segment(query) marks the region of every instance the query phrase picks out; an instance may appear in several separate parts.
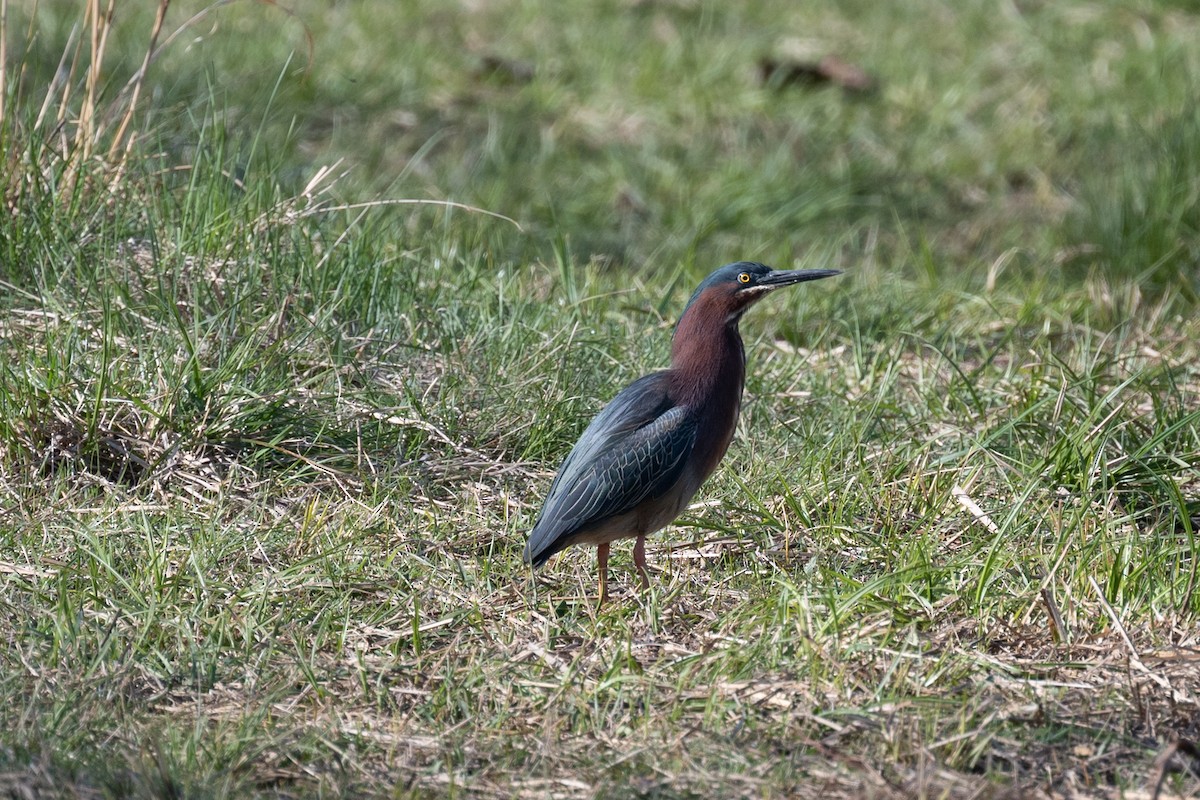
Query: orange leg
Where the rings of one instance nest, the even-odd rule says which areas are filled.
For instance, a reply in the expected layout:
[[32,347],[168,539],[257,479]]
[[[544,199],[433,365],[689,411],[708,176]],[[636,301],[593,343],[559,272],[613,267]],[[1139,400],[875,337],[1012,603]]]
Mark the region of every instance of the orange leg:
[[643,591],[649,589],[649,582],[645,559],[645,536],[639,536],[636,539],[635,545],[633,551],[634,563],[641,577]]
[[597,546],[597,565],[599,576],[599,604],[603,604],[607,598],[607,566],[610,548],[609,543],[602,543]]

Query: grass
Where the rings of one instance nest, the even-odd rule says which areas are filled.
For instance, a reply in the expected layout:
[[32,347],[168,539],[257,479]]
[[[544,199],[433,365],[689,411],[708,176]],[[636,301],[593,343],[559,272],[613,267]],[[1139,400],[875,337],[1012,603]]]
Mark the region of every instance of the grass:
[[[1160,3],[751,5],[696,2],[456,4],[363,2],[170,6],[155,44],[153,8],[78,19],[46,4],[7,7],[0,278],[0,631],[0,788],[16,797],[1188,797],[1198,792],[1200,390],[1197,261],[1196,13]],[[667,361],[673,319],[706,271],[735,258],[846,269],[847,275],[771,297],[743,322],[750,365],[740,430],[727,460],[679,523],[651,541],[652,589],[639,593],[627,547],[614,552],[614,602],[596,609],[593,553],[578,547],[531,578],[519,555],[554,469],[588,420],[620,386]],[[757,63],[834,54],[870,72],[875,91],[758,83]]]

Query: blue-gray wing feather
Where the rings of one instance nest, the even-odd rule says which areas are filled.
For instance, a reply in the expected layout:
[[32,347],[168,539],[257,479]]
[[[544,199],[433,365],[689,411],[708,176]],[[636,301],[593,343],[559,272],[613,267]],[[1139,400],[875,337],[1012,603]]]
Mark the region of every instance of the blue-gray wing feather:
[[538,566],[567,544],[571,536],[611,517],[627,513],[646,500],[664,494],[679,480],[695,442],[696,426],[694,418],[673,402],[668,391],[666,373],[660,372],[643,377],[618,394],[590,424],[560,468],[524,552],[526,561]]

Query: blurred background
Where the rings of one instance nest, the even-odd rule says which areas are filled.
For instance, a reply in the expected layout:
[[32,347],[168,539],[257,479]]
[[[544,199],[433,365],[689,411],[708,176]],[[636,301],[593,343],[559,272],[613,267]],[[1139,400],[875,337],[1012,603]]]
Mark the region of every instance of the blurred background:
[[[172,3],[149,71],[138,117],[166,169],[191,161],[199,127],[229,143],[230,181],[256,169],[298,192],[322,165],[334,168],[341,199],[447,199],[478,206],[518,220],[526,232],[504,237],[502,259],[549,261],[559,241],[582,263],[642,271],[688,264],[689,280],[719,263],[746,257],[786,265],[806,256],[855,268],[861,282],[933,274],[977,288],[1001,269],[1023,281],[1081,280],[1090,273],[1135,278],[1147,290],[1195,295],[1200,223],[1197,12],[1189,3],[1139,2],[712,3],[701,0],[606,0],[602,2],[299,2]],[[73,36],[87,38],[74,7],[56,3],[9,3],[9,54],[29,98],[55,74]],[[154,17],[154,4],[118,4],[101,83],[111,97],[142,63]]]

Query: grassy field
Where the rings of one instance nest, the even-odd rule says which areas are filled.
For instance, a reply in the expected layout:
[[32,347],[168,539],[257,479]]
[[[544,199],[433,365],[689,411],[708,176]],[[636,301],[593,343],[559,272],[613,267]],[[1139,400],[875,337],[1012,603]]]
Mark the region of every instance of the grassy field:
[[[719,3],[702,0],[324,2],[172,4],[157,35],[153,4],[122,4],[108,26],[65,4],[16,0],[5,7],[0,238],[0,794],[12,797],[1171,798],[1200,796],[1200,47],[1200,7],[1184,2]],[[614,549],[612,603],[596,607],[593,548],[573,548],[531,577],[520,552],[555,469],[592,415],[628,381],[667,362],[672,325],[694,285],[712,268],[737,258],[847,272],[765,300],[742,323],[750,365],[742,421],[727,460],[680,522],[650,541],[651,590],[639,592],[627,545]],[[842,79],[830,63],[864,71],[869,85]]]

